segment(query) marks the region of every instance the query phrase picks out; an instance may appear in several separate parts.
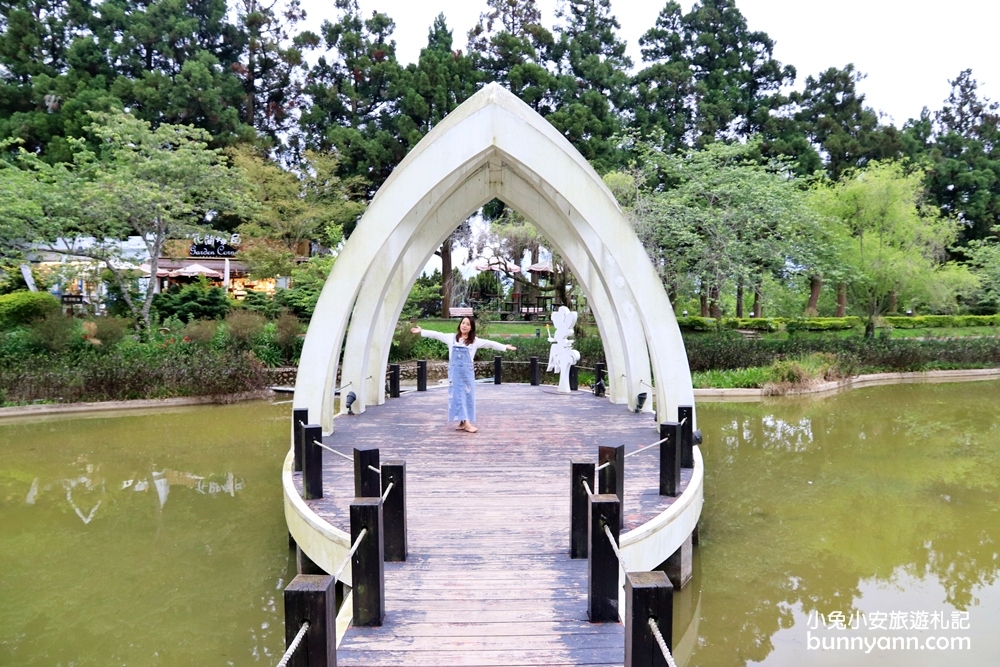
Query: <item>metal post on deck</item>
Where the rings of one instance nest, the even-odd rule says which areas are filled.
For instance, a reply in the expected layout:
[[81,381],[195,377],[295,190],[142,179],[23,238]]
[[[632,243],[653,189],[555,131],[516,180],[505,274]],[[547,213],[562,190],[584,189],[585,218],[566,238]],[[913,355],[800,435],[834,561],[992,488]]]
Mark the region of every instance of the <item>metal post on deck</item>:
[[571,504],[570,557],[576,559],[586,558],[588,554],[588,544],[589,496],[594,486],[595,466],[594,461],[571,461]]
[[680,424],[676,422],[664,422],[659,425],[659,436],[662,441],[660,445],[659,495],[676,497],[680,492],[681,466],[681,450],[680,446],[681,438]]
[[309,422],[307,408],[294,408],[292,416],[293,446],[293,457],[294,465],[293,470],[296,472],[302,472],[303,448],[302,433],[300,426]]
[[390,398],[398,398],[400,395],[400,364],[389,364],[389,394]]
[[609,529],[617,545],[621,524],[621,504],[617,496],[610,494],[596,494],[589,497],[588,568],[588,616],[591,623],[618,622],[619,560],[605,532],[605,526]]
[[593,392],[596,397],[604,397],[605,395],[606,387],[604,377],[605,364],[602,362],[596,362],[594,366],[594,371],[595,377],[594,381]]
[[684,468],[693,468],[694,464],[693,455],[693,406],[678,406],[678,419],[681,424],[681,466]]
[[427,391],[427,360],[417,360],[417,391],[422,392]]
[[570,367],[569,372],[569,387],[571,391],[577,391],[579,386],[578,377],[578,368],[575,364]]
[[666,667],[667,661],[659,646],[650,623],[651,619],[664,640],[668,650],[672,651],[673,587],[666,574],[661,571],[627,573],[625,587],[625,655],[624,666],[629,667]]
[[530,383],[532,386],[536,386],[540,385],[540,375],[539,358],[533,355],[530,359]]
[[336,667],[336,632],[335,579],[328,575],[300,575],[293,578],[284,591],[284,615],[286,647],[291,647],[296,638],[303,629],[304,624],[308,624],[297,646],[286,663],[290,667]]
[[624,462],[625,456],[624,445],[614,446],[599,446],[598,465],[597,469],[598,475],[598,494],[615,494],[620,502],[623,501],[625,472],[624,471]]
[[494,384],[498,385],[502,384],[502,357],[497,354],[494,358]]
[[322,442],[322,426],[314,424],[301,426],[303,447],[303,469],[302,473],[303,487],[303,498],[307,500],[323,498],[322,479],[322,462],[323,458],[322,449],[317,443]]
[[368,446],[357,446],[353,448],[355,496],[360,497],[380,497],[382,492],[379,465],[379,448]]
[[389,562],[401,562],[406,560],[407,554],[406,488],[405,483],[406,466],[405,461],[399,460],[385,461],[381,466],[382,508],[384,543],[384,561]]
[[353,555],[351,560],[352,570],[353,625],[357,627],[376,627],[382,625],[385,615],[384,580],[384,538],[382,518],[382,497],[373,498],[356,498],[350,507],[350,523],[352,544],[356,543],[363,529],[367,531]]

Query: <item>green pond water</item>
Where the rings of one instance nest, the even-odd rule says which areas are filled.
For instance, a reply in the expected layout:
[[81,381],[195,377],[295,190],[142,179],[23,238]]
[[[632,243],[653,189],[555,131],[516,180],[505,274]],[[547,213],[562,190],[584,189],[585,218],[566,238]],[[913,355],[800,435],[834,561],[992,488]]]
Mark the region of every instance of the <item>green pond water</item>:
[[[744,665],[964,665],[981,667],[1000,665],[1000,418],[996,411],[1000,383],[878,387],[821,399],[788,399],[742,404],[701,403],[698,409],[707,469],[706,499],[692,583],[676,595],[674,642],[681,667],[728,667]],[[283,648],[281,590],[294,573],[282,513],[279,469],[287,447],[289,404],[250,404],[0,422],[0,666],[209,666],[275,664]],[[879,649],[879,638],[932,637],[970,639],[967,649]],[[839,637],[869,639],[873,650],[822,650]],[[858,628],[837,630],[838,613]]]

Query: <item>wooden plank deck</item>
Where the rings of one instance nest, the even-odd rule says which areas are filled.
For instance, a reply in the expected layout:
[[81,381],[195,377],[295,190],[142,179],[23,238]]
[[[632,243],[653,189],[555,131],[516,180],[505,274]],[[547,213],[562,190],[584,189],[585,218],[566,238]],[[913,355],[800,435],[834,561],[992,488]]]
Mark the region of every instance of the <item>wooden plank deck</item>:
[[[407,393],[361,415],[336,419],[334,433],[324,443],[348,454],[355,444],[378,445],[381,460],[406,459],[409,557],[405,563],[386,563],[386,620],[381,628],[349,628],[336,654],[339,666],[422,665],[441,667],[464,665],[622,665],[624,633],[621,624],[589,624],[586,611],[586,560],[569,559],[569,459],[596,459],[598,444],[626,445],[626,453],[659,439],[651,414],[629,414],[624,407],[582,392],[570,396],[558,394],[553,386],[477,385],[478,434],[457,432],[446,424],[446,389]],[[628,531],[657,516],[673,499],[658,496],[658,447],[627,458],[623,526]],[[349,532],[349,505],[353,498],[353,469],[349,461],[326,453],[324,460],[324,498],[306,502],[326,521]],[[686,487],[692,471],[683,470],[682,488]]]

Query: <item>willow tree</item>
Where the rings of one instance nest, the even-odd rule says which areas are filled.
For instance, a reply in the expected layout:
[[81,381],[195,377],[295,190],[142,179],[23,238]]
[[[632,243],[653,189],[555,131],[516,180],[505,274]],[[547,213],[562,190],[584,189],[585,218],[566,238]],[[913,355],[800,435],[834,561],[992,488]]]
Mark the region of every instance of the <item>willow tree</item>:
[[901,296],[914,305],[925,304],[938,311],[955,305],[957,296],[975,287],[975,279],[967,269],[946,260],[946,250],[958,238],[959,224],[955,219],[943,217],[937,208],[926,204],[923,170],[909,170],[900,162],[873,162],[863,170],[849,170],[839,181],[819,183],[812,192],[815,208],[843,226],[851,241],[844,260],[852,275],[847,288],[852,301],[866,318],[865,336],[873,337],[876,318],[886,311],[891,301]]

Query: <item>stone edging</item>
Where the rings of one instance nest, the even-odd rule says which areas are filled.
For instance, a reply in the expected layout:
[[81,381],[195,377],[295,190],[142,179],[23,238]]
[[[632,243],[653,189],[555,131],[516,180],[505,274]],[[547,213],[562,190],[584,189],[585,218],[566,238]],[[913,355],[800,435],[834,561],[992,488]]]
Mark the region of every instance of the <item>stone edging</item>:
[[[914,372],[884,373],[861,375],[841,380],[825,382],[812,386],[790,391],[779,396],[819,395],[836,393],[845,390],[874,386],[911,383],[941,383],[979,381],[1000,379],[1000,368],[984,369],[948,370]],[[767,396],[762,389],[721,389],[707,388],[694,390],[695,397],[706,400],[729,401],[752,401],[761,400]]]
[[224,404],[268,398],[275,394],[270,389],[260,391],[218,396],[196,396],[159,399],[144,399],[120,401],[90,402],[55,404],[38,404],[0,408],[0,418],[42,415],[68,414],[86,412],[178,407],[182,406],[210,404]]

